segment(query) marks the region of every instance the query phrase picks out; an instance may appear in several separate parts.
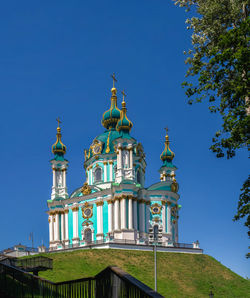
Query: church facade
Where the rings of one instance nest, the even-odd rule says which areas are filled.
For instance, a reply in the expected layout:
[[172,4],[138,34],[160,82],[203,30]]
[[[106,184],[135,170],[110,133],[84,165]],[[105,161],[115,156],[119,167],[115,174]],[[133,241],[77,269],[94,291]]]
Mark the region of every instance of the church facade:
[[67,190],[66,175],[69,162],[65,159],[66,147],[62,142],[61,128],[58,119],[57,138],[56,143],[51,147],[54,157],[51,161],[53,176],[53,183],[51,197],[47,202],[48,207],[49,235],[49,249],[53,250],[85,246],[91,243],[129,243],[137,245],[148,245],[152,239],[152,230],[157,226],[158,234],[158,244],[163,246],[174,247],[178,240],[179,197],[178,190],[178,184],[175,178],[176,168],[173,163],[174,155],[169,146],[169,137],[166,133],[164,149],[161,155],[162,164],[159,170],[160,176],[158,182],[147,188],[144,186],[146,167],[145,155],[142,144],[131,136],[132,122],[128,119],[126,105],[123,92],[122,110],[117,107],[117,90],[114,85],[111,91],[111,107],[103,114],[102,121],[104,132],[95,138],[89,148],[84,151],[85,158],[84,165],[87,181],[70,195]]

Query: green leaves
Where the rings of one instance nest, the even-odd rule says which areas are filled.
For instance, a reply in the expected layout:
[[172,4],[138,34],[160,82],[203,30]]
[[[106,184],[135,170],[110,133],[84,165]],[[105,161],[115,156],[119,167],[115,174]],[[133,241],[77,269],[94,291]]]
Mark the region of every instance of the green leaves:
[[[250,61],[250,38],[249,34],[250,30],[249,5],[247,1],[239,0],[175,0],[175,4],[185,8],[189,11],[195,11],[196,16],[186,19],[187,29],[193,31],[191,38],[192,48],[184,53],[188,56],[184,62],[189,66],[185,77],[192,79],[192,83],[185,80],[182,85],[188,98],[188,104],[199,103],[206,99],[209,104],[209,109],[211,113],[220,112],[223,121],[221,129],[215,133],[210,149],[215,153],[218,158],[226,156],[228,159],[234,157],[239,148],[249,148],[250,122],[250,81],[249,77]],[[249,183],[249,176],[248,180],[244,183],[239,202],[238,211],[235,220],[248,216],[245,224],[250,230]]]

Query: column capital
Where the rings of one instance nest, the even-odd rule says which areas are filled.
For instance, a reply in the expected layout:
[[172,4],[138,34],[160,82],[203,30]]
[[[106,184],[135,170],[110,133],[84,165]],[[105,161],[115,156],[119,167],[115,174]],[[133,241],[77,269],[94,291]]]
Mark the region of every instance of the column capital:
[[112,199],[108,199],[107,202],[109,204],[111,204],[115,201]]
[[113,164],[114,163],[112,159],[111,161],[110,159],[109,164]]
[[120,201],[121,197],[117,196],[115,198],[114,196],[114,201],[118,201],[116,200]]
[[167,201],[167,205],[170,206],[171,204],[171,202]]
[[78,211],[80,209],[78,208],[80,207],[76,206],[72,208],[73,213],[74,211]]
[[100,201],[96,202],[96,204],[97,208],[99,206],[103,206],[104,202],[103,201]]
[[164,207],[166,204],[166,200],[162,200],[161,202]]
[[106,165],[107,165],[108,162],[107,161],[103,161],[103,164]]
[[64,211],[65,214],[68,214],[69,212],[68,208],[67,210],[66,208]]
[[146,205],[150,205],[150,201],[145,201]]
[[48,220],[49,224],[51,221],[51,219],[49,217]]

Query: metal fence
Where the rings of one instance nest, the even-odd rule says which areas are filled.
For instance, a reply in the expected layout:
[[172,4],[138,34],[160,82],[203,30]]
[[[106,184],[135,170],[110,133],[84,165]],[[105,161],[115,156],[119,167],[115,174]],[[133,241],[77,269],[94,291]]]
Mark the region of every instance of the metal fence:
[[104,297],[163,297],[127,273],[116,267],[108,267],[104,270],[94,277],[84,278],[70,281],[54,283],[26,272],[17,268],[4,264],[0,264],[0,294],[4,295],[4,297],[13,298],[33,298],[37,297],[50,298],[59,298],[98,297]]
[[35,270],[37,271],[41,271],[51,269],[53,269],[53,260],[49,258],[42,256],[34,256],[32,257],[27,258],[23,259],[17,258],[11,260],[11,265],[15,267],[19,267],[21,269],[25,271],[32,272]]

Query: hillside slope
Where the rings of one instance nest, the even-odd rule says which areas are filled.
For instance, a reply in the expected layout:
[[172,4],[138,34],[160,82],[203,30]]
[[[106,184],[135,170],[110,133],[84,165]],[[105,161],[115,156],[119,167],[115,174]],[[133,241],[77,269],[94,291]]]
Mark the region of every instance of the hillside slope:
[[[208,297],[209,291],[212,290],[216,297],[250,297],[250,282],[239,276],[208,255],[198,255],[174,253],[157,252],[158,268],[158,292],[167,297]],[[91,249],[87,250],[79,250],[65,253],[63,252],[58,253],[42,254],[53,259],[53,269],[39,274],[40,276],[53,281],[62,281],[92,276],[98,273],[109,265],[116,265],[129,273],[152,288],[154,287],[154,263],[153,252],[101,249]]]

